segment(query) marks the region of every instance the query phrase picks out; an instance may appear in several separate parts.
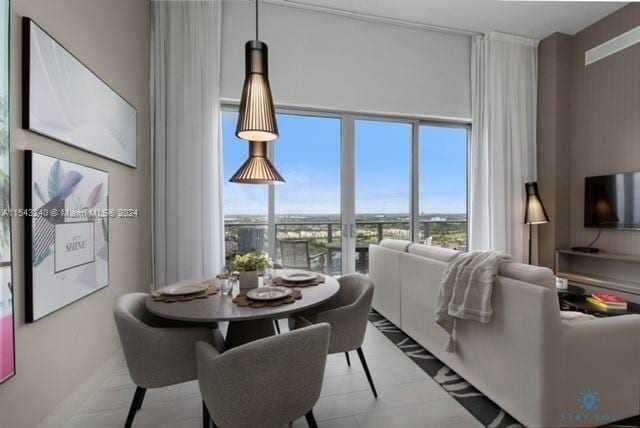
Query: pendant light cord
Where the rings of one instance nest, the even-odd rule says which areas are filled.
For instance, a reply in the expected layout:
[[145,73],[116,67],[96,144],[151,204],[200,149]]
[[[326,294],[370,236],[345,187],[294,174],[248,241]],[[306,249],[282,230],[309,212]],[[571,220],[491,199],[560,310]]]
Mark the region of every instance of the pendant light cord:
[[256,25],[256,34],[255,39],[258,40],[259,40],[258,33],[258,16],[259,18],[258,11],[258,0],[255,0],[255,7]]

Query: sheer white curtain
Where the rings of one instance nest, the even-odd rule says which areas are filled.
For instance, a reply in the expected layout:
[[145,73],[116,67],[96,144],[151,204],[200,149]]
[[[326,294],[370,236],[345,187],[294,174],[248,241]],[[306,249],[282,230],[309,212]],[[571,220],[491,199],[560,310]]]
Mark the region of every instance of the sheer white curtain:
[[153,122],[153,188],[154,284],[156,288],[181,279],[218,273],[224,262],[224,240],[222,206],[222,152],[220,138],[219,83],[220,67],[221,6],[219,0],[204,1],[151,1],[152,21],[151,70]]
[[470,249],[489,249],[510,252],[516,261],[526,261],[528,256],[528,230],[524,223],[524,182],[535,181],[536,173],[537,41],[523,37],[500,33],[490,33],[485,35],[475,36],[472,41],[472,118],[473,122],[469,155],[470,169],[469,239]]

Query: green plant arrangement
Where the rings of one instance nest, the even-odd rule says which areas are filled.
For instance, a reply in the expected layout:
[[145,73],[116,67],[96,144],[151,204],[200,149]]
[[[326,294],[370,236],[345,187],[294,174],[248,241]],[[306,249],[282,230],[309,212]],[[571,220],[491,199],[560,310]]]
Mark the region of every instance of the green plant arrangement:
[[260,272],[264,271],[269,267],[270,263],[269,256],[267,252],[263,252],[259,254],[255,252],[251,252],[244,255],[237,255],[234,259],[231,266],[231,271],[244,272],[258,271]]

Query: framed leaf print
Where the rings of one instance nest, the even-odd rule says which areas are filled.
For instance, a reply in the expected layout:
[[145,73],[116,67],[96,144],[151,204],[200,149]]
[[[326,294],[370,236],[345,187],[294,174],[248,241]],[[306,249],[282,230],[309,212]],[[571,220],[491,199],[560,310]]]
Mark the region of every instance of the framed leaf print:
[[29,214],[25,221],[26,278],[26,322],[32,322],[109,285],[109,247],[108,172],[26,150],[25,155],[25,204]]

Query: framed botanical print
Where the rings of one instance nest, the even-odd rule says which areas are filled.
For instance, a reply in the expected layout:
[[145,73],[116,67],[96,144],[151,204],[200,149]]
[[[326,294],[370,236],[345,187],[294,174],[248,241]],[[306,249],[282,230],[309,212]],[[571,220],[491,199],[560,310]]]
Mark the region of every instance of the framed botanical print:
[[28,215],[25,221],[26,279],[26,321],[32,322],[109,285],[109,247],[108,172],[26,150],[25,155],[25,198]]

